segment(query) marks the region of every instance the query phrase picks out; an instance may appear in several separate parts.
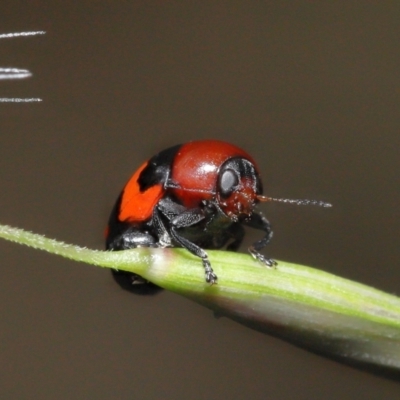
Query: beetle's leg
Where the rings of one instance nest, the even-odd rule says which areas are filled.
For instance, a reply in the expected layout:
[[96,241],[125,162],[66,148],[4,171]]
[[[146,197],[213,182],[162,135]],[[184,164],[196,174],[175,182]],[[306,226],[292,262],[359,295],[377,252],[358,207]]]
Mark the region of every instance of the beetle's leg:
[[160,214],[163,212],[156,208],[155,208],[153,213],[152,220],[152,225],[157,235],[158,239],[159,247],[171,247],[172,245],[172,239],[170,233],[166,227],[163,220]]
[[276,261],[270,258],[266,257],[259,252],[261,250],[269,243],[273,235],[269,221],[265,218],[262,214],[254,212],[248,220],[244,221],[244,224],[252,228],[261,230],[265,232],[265,236],[251,245],[248,250],[253,257],[258,260],[270,267],[277,265]]
[[212,284],[217,283],[217,277],[212,268],[207,254],[205,250],[180,235],[177,231],[181,228],[184,228],[192,226],[205,219],[206,218],[203,211],[200,209],[197,209],[184,212],[175,217],[171,221],[171,230],[170,232],[173,239],[183,247],[190,251],[193,254],[201,258],[205,272],[205,276],[206,282]]
[[217,277],[212,268],[206,252],[200,247],[191,242],[177,233],[177,229],[173,226],[171,229],[171,235],[175,241],[188,250],[193,254],[201,258],[205,272],[205,278],[207,283],[213,284],[217,282]]
[[138,247],[158,247],[154,237],[149,233],[133,229],[131,230],[128,229],[120,235],[115,238],[111,243],[107,243],[107,250],[126,250]]

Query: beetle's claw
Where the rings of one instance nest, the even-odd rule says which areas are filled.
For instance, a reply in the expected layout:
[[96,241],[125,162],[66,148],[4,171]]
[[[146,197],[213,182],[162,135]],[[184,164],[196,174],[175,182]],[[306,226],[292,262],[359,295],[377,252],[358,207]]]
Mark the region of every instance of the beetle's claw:
[[211,272],[206,272],[206,282],[212,284],[210,285],[217,284],[218,277],[217,276],[213,271],[209,271]]
[[257,260],[261,262],[267,266],[271,268],[273,268],[277,266],[278,264],[274,259],[270,258],[267,257],[258,252],[253,248],[249,248],[249,251],[252,256]]
[[134,274],[132,274],[131,279],[131,284],[134,285],[139,285],[148,284],[149,282],[149,281],[145,279],[138,275]]
[[277,261],[271,258],[267,258],[263,256],[262,256],[260,260],[261,261],[269,267],[273,268],[277,266],[278,265]]
[[203,264],[205,271],[205,276],[206,282],[212,284],[210,285],[217,284],[218,277],[217,276],[214,272],[208,259],[203,259]]

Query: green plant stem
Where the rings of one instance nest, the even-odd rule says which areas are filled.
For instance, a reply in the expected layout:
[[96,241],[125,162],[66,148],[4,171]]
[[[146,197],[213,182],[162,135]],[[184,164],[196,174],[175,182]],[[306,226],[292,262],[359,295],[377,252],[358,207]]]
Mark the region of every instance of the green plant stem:
[[113,252],[97,251],[70,245],[19,229],[0,225],[0,237],[74,260],[104,267],[134,272],[162,287],[187,297],[213,310],[216,314],[228,317],[256,330],[276,336],[314,352],[359,368],[394,379],[400,379],[400,299],[370,287],[312,268],[279,261],[277,268],[268,268],[253,260],[250,255],[218,251],[209,251],[210,259],[218,278],[218,284],[211,286],[205,282],[201,261],[182,249],[158,249],[142,248],[126,251]]

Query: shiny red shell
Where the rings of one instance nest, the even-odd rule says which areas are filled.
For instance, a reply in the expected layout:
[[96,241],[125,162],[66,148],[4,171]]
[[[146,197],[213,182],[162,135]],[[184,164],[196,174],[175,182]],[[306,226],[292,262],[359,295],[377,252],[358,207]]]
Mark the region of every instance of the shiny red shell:
[[130,179],[123,190],[118,217],[119,220],[134,223],[139,223],[150,219],[154,208],[167,192],[172,194],[183,205],[188,209],[197,207],[205,200],[210,200],[216,196],[216,189],[219,169],[226,160],[235,157],[241,157],[247,159],[257,168],[253,158],[239,147],[225,142],[214,140],[206,140],[186,143],[178,147],[169,166],[169,175],[164,183],[157,183],[142,191],[138,182],[141,173],[148,166],[149,161],[145,162],[134,174]]
[[142,222],[149,219],[155,206],[162,197],[165,191],[163,185],[157,184],[149,188],[145,191],[141,193],[138,181],[139,176],[148,163],[146,161],[134,174],[128,182],[123,191],[123,195],[121,201],[120,209],[118,217],[120,221],[135,222]]
[[171,177],[173,182],[179,183],[180,188],[171,190],[174,195],[178,197],[184,206],[188,208],[192,208],[197,207],[202,200],[210,200],[216,193],[216,187],[219,169],[226,160],[233,157],[243,157],[254,163],[251,157],[241,149],[229,143],[213,140],[191,142],[184,144],[178,152],[173,163]]

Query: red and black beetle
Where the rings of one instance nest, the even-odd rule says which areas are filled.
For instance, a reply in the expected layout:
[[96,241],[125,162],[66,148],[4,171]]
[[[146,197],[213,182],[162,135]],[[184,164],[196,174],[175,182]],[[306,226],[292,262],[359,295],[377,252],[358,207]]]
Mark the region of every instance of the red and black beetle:
[[[231,144],[215,140],[203,140],[174,146],[159,153],[146,162],[135,172],[122,191],[112,211],[107,229],[106,246],[107,250],[125,250],[140,246],[159,247],[182,247],[201,258],[205,272],[205,281],[212,284],[217,283],[217,277],[212,268],[205,249],[220,249],[227,245],[227,250],[234,251],[238,249],[245,235],[244,225],[263,231],[263,237],[248,248],[251,255],[268,266],[276,265],[275,261],[259,253],[268,244],[272,236],[271,228],[267,219],[254,209],[258,202],[268,200],[287,201],[306,204],[319,202],[304,200],[273,199],[262,196],[262,185],[258,169],[252,157],[243,150]],[[130,276],[132,283],[147,283],[144,279],[134,274],[123,273]]]

